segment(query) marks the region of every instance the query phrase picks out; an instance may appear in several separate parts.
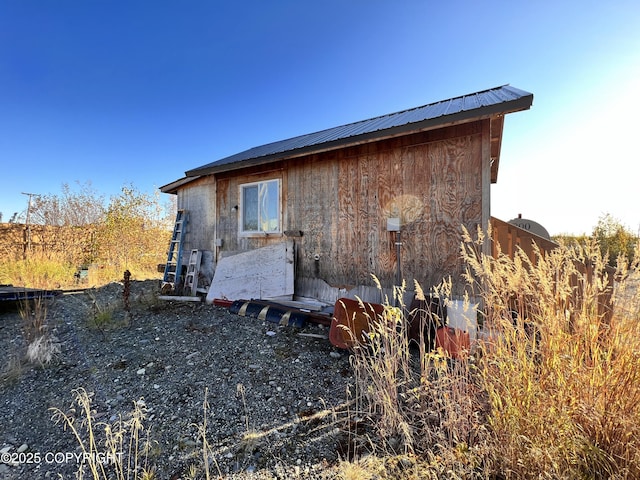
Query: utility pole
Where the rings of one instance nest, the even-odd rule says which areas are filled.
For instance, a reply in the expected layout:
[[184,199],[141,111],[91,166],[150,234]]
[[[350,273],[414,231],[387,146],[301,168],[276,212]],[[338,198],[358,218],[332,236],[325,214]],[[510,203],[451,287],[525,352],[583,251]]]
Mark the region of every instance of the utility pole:
[[26,249],[24,250],[23,257],[26,261],[27,256],[27,252],[31,252],[31,235],[30,218],[30,214],[32,199],[33,196],[38,196],[38,194],[32,193],[28,193],[22,192],[23,195],[27,195],[29,197],[28,204],[26,219],[26,231],[27,235],[26,244]]

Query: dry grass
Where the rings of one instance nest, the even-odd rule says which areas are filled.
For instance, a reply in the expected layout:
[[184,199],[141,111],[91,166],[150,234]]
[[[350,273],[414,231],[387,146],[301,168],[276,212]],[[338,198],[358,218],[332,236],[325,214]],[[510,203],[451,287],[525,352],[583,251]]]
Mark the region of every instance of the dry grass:
[[42,366],[48,365],[52,362],[56,355],[60,353],[60,346],[55,336],[47,334],[37,338],[27,346],[27,350],[26,357],[29,362]]
[[[487,313],[485,325],[488,335],[481,345],[483,355],[480,367],[483,388],[487,393],[490,407],[489,424],[494,468],[509,478],[640,478],[640,342],[638,316],[627,314],[634,309],[615,310],[608,316],[603,304],[612,293],[612,285],[603,259],[595,243],[560,248],[537,257],[533,262],[519,251],[514,260],[500,254],[496,259],[480,255],[478,247],[483,240],[481,234],[475,244],[468,239],[464,249],[469,284],[484,301]],[[626,272],[618,289],[624,292]],[[638,271],[636,262],[631,270]]]
[[[152,480],[155,476],[153,468],[148,463],[149,456],[153,454],[154,447],[143,424],[146,414],[146,407],[143,400],[135,401],[132,412],[125,418],[121,417],[112,423],[97,422],[94,417],[95,413],[92,408],[91,394],[82,389],[78,389],[74,391],[75,407],[66,412],[58,408],[51,408],[52,418],[56,423],[60,423],[73,434],[82,452],[76,476],[79,480],[87,475],[95,480],[101,479],[134,480]],[[79,413],[76,417],[76,406]]]
[[69,265],[59,260],[38,252],[34,252],[26,259],[15,260],[10,257],[5,257],[0,263],[0,283],[13,285],[23,287],[43,289],[48,290],[61,288],[63,286],[75,283],[74,277],[75,267]]
[[[355,346],[351,359],[356,377],[356,416],[372,420],[375,436],[369,442],[375,454],[388,459],[403,457],[397,478],[435,478],[445,472],[452,478],[471,478],[480,463],[481,454],[485,451],[487,432],[482,421],[482,396],[476,380],[474,358],[468,354],[457,360],[450,359],[443,350],[427,352],[422,341],[417,352],[410,347],[405,317],[408,313],[401,301],[405,294],[403,286],[395,291],[394,307],[386,301],[384,312],[379,318],[370,319],[370,331],[365,342]],[[360,463],[345,470],[345,476],[354,477],[366,466]],[[443,283],[438,289],[438,295],[445,297],[451,286]],[[426,322],[430,313],[424,311],[420,321]],[[425,298],[420,288],[416,285],[418,298]],[[355,452],[356,463],[360,456],[369,452]],[[415,459],[408,463],[407,458]]]
[[21,302],[19,306],[19,311],[22,321],[24,338],[28,344],[33,342],[40,337],[46,335],[48,331],[47,318],[47,306],[46,299],[40,296],[31,300],[27,299]]
[[[212,451],[212,446],[209,442],[207,436],[207,419],[209,412],[208,393],[208,389],[205,388],[203,404],[203,421],[199,424],[192,424],[192,427],[196,428],[198,433],[198,437],[202,444],[201,455],[202,465],[201,465],[204,477],[207,480],[212,479],[211,466],[214,465],[218,472],[218,476],[215,478],[221,478],[222,476],[214,455]],[[199,471],[198,465],[191,463],[187,477],[193,479],[197,478]]]
[[8,386],[18,381],[22,375],[24,370],[23,357],[20,353],[14,352],[13,353],[5,352],[4,362],[4,366],[0,372],[0,386]]
[[20,306],[20,315],[23,321],[23,332],[27,345],[26,357],[29,362],[42,366],[48,365],[60,351],[60,347],[57,339],[50,330],[50,325],[48,324],[46,299],[39,297],[34,298],[36,299],[23,301]]
[[[21,259],[17,260],[7,257],[0,261],[0,284],[7,284],[21,287],[34,288],[46,290],[69,289],[104,285],[114,281],[121,281],[124,269],[119,266],[97,263],[88,268],[86,278],[80,279],[76,277],[79,267],[83,262],[82,258],[78,258],[74,262],[67,259],[63,259],[40,252],[32,252],[27,259]],[[152,265],[147,262],[139,265],[129,265],[129,269],[133,274],[136,280],[159,279],[161,275],[157,270],[157,263]]]
[[[94,394],[80,388],[73,391],[75,401],[68,412],[56,407],[50,409],[53,422],[62,425],[65,431],[71,432],[80,449],[80,454],[75,454],[78,465],[75,478],[81,479],[87,476],[95,480],[152,480],[156,478],[156,473],[151,461],[159,455],[157,443],[151,440],[150,431],[144,424],[147,410],[143,399],[134,402],[132,410],[125,416],[120,415],[114,422],[96,422],[92,399]],[[205,390],[203,405],[203,423],[190,425],[196,428],[198,437],[202,444],[200,454],[201,465],[197,462],[190,465],[184,478],[203,478],[207,480],[214,478],[223,478],[213,453],[213,449],[207,438],[207,418],[209,414],[208,391]],[[211,474],[212,465],[217,471],[217,475]]]
[[[589,478],[640,479],[640,306],[638,288],[640,273],[638,262],[621,262],[614,282],[596,243],[559,248],[531,260],[520,250],[513,259],[501,253],[495,258],[482,254],[484,237],[480,231],[476,240],[467,235],[461,251],[467,266],[468,295],[481,302],[484,326],[472,354],[454,361],[439,351],[410,353],[407,337],[404,305],[397,306],[405,291],[399,289],[393,302],[387,302],[380,318],[370,319],[371,331],[366,342],[354,347],[352,362],[356,375],[356,418],[371,420],[374,437],[368,439],[375,455],[388,459],[403,455],[416,459],[411,468],[403,468],[396,478],[451,478],[562,479]],[[370,478],[376,474],[366,451],[356,452],[353,463],[342,463],[343,478]],[[445,282],[435,290],[445,300],[450,289]]]

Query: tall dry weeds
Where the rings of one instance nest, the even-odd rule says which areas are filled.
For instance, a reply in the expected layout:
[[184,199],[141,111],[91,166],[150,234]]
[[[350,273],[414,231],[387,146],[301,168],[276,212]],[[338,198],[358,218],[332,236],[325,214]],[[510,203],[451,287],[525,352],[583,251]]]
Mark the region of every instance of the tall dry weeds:
[[51,330],[48,319],[46,298],[45,300],[41,295],[33,299],[26,299],[21,302],[19,310],[23,325],[23,334],[27,344],[26,358],[30,362],[42,366],[46,365],[52,362],[55,357],[60,351],[60,345],[57,339]]
[[[550,252],[535,251],[535,259],[518,249],[512,258],[500,252],[494,257],[484,254],[486,238],[481,230],[474,241],[466,232],[461,254],[466,265],[467,297],[479,301],[481,329],[473,353],[454,361],[439,351],[427,351],[421,341],[417,354],[407,343],[407,308],[399,302],[406,292],[398,291],[392,305],[387,300],[383,315],[371,320],[368,340],[354,347],[352,361],[356,375],[358,416],[373,419],[379,453],[413,454],[429,465],[422,464],[420,474],[426,478],[436,470],[458,478],[487,478],[491,476],[510,479],[548,478],[561,479],[587,478],[640,479],[640,261],[620,261],[617,273],[608,268],[595,240],[582,245],[562,246]],[[445,282],[434,291],[442,300],[450,297],[451,287]],[[423,295],[419,285],[415,286],[416,295]],[[431,312],[421,315],[424,322]]]
[[[484,237],[480,234],[475,242],[467,235],[463,250],[469,285],[484,302],[486,315],[481,347],[483,354],[481,366],[483,385],[489,399],[494,468],[509,478],[640,478],[640,340],[637,314],[629,315],[634,308],[616,309],[616,297],[610,272],[595,243],[559,248],[544,254],[540,250],[532,261],[519,249],[513,259],[499,252],[496,258],[481,254]],[[627,271],[617,289],[624,292],[626,278],[632,276]]]
[[[407,289],[404,285],[395,291],[393,301],[385,300],[382,316],[369,319],[369,330],[365,341],[354,345],[351,361],[355,374],[358,417],[372,418],[377,441],[371,441],[379,454],[409,454],[423,459],[420,475],[428,475],[442,468],[463,478],[477,469],[480,462],[478,452],[484,449],[484,429],[481,419],[481,405],[472,357],[468,355],[456,360],[450,359],[444,351],[427,351],[423,341],[419,342],[419,348],[412,348],[409,342],[407,316],[412,313],[425,325],[428,321],[442,321],[431,317],[435,312],[409,312],[402,302]],[[443,301],[450,291],[450,284],[444,282],[437,290]],[[416,286],[417,297],[424,299],[424,295],[419,285]]]
[[92,394],[82,388],[74,390],[74,406],[67,412],[55,407],[50,409],[53,421],[72,433],[77,442],[81,453],[77,456],[78,464],[76,478],[81,479],[87,476],[95,480],[151,480],[155,477],[154,468],[149,464],[149,459],[154,449],[154,443],[150,440],[149,431],[145,428],[146,406],[142,398],[134,403],[132,411],[124,417],[120,416],[112,423],[96,421],[92,400]]

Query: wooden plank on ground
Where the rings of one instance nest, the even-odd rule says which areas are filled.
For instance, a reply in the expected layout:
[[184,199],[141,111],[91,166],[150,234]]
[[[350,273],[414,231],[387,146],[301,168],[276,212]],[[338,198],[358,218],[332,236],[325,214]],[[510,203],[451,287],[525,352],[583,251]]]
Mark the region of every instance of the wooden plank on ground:
[[179,301],[196,302],[200,302],[203,300],[198,296],[188,296],[168,295],[161,295],[157,297],[159,300],[172,301]]
[[206,298],[207,303],[211,304],[216,299],[236,300],[245,299],[260,299],[287,295],[292,296],[294,292],[294,245],[292,241],[286,241],[220,259],[215,270],[214,277]]

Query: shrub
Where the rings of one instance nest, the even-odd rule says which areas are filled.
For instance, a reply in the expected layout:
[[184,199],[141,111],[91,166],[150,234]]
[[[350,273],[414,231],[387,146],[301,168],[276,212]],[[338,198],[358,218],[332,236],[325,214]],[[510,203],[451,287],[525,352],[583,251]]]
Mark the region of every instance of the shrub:
[[54,289],[75,287],[79,280],[75,274],[81,266],[90,266],[85,283],[95,286],[122,279],[122,272],[127,268],[139,279],[159,278],[157,265],[167,260],[166,250],[171,238],[172,220],[175,214],[175,205],[161,206],[158,194],[152,196],[140,192],[132,187],[123,187],[121,195],[112,197],[108,205],[87,186],[78,194],[71,191],[68,186],[64,186],[63,196],[47,195],[38,197],[31,208],[32,225],[4,225],[0,243],[0,250],[3,254],[0,264],[0,283],[35,288]]

